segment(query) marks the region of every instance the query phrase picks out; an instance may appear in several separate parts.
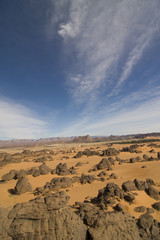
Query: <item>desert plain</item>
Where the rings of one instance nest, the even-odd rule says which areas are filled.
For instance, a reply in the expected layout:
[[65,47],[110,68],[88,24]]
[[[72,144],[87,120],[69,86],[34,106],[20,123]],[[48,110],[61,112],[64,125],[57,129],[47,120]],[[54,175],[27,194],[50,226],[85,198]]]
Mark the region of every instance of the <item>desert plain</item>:
[[[118,209],[117,205],[121,207],[119,211],[124,211],[129,213],[137,219],[143,214],[148,212],[156,220],[160,223],[160,209],[152,207],[157,202],[159,202],[160,196],[160,141],[155,142],[130,143],[122,142],[115,143],[106,142],[76,143],[61,143],[43,146],[2,148],[0,150],[0,159],[1,163],[0,172],[0,207],[10,210],[18,203],[28,202],[29,200],[37,198],[43,198],[59,191],[64,191],[69,197],[68,204],[75,213],[77,204],[85,203],[94,204],[96,201],[96,206],[105,211],[114,211]],[[99,190],[105,188],[110,183],[115,183],[128,197],[121,197],[115,193],[115,196],[110,195],[105,204],[105,198],[100,197]],[[30,188],[26,188],[26,183],[18,188],[17,183],[23,178],[27,179]]]

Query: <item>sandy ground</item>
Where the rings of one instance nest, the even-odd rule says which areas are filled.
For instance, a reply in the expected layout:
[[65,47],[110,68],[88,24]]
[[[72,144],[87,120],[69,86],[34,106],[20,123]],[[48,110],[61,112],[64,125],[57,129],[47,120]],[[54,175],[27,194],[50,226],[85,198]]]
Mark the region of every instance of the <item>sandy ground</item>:
[[[134,180],[136,177],[140,180],[145,180],[146,178],[150,178],[154,180],[156,184],[158,190],[160,191],[160,161],[147,161],[149,162],[124,163],[120,166],[117,161],[110,172],[109,170],[107,174],[115,173],[118,177],[118,179],[104,180],[106,182],[96,181],[91,184],[86,184],[82,185],[79,183],[75,183],[71,188],[67,190],[67,194],[70,196],[69,205],[73,205],[76,201],[78,202],[82,202],[88,197],[92,198],[97,196],[98,190],[106,186],[107,182],[113,182],[121,186],[122,183],[128,180]],[[75,166],[77,162],[82,161],[83,165],[77,168],[77,173],[79,177],[83,173],[89,175],[88,170],[101,161],[103,157],[99,156],[90,156],[88,157],[84,156],[80,158],[74,158],[75,154],[79,151],[83,151],[84,149],[89,148],[92,150],[103,151],[101,150],[107,149],[106,143],[97,143],[91,144],[57,144],[49,146],[41,147],[27,148],[33,151],[44,149],[52,150],[57,152],[57,156],[53,156],[53,161],[46,161],[46,164],[53,170],[61,161],[62,163],[66,162],[68,167]],[[0,206],[6,207],[10,209],[17,203],[21,202],[25,202],[36,197],[31,193],[28,192],[20,195],[14,195],[10,194],[8,190],[14,188],[17,180],[12,180],[7,182],[0,184]],[[141,206],[150,207],[156,200],[150,197],[143,191],[137,191],[137,195],[134,203],[130,205],[124,201],[121,202],[125,207],[126,210],[136,217],[142,214],[134,211],[134,207]],[[151,157],[157,157],[157,153],[160,149],[159,148],[147,147],[148,143],[145,144],[139,144],[144,146],[138,147],[143,152],[136,154],[138,153],[121,152],[118,157],[125,160],[129,160],[130,158],[139,156],[142,158],[144,153]],[[33,162],[31,158],[29,162],[25,162],[10,164],[0,168],[0,178],[11,170],[14,169],[18,170],[23,169],[29,169],[34,166],[39,166],[43,163],[39,163]],[[31,183],[33,190],[37,187],[43,186],[45,183],[50,181],[53,177],[57,177],[57,175],[51,175],[50,173],[47,175],[42,175],[38,177],[35,177],[28,175],[29,182]],[[24,147],[22,148],[9,148],[1,149],[0,152],[14,153],[23,151]],[[154,218],[160,221],[160,212],[156,211],[152,214]],[[112,146],[117,149],[121,149],[124,147],[129,146],[132,144],[127,145],[117,144]],[[65,153],[59,152],[62,150],[66,151],[71,150],[73,151],[70,153]],[[89,174],[94,174],[97,176],[100,171],[96,171]],[[154,153],[148,152],[152,149],[154,149]],[[67,155],[69,159],[62,158]],[[147,168],[141,168],[144,164]],[[67,177],[71,177],[74,175],[70,175]],[[159,142],[156,143],[159,145]]]

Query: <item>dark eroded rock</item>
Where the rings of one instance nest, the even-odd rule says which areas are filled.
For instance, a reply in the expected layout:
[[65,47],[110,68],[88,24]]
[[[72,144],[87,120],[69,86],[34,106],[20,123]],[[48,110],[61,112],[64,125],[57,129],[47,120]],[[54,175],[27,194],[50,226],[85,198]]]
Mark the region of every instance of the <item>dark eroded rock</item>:
[[157,202],[153,204],[152,207],[158,211],[160,211],[160,202]]

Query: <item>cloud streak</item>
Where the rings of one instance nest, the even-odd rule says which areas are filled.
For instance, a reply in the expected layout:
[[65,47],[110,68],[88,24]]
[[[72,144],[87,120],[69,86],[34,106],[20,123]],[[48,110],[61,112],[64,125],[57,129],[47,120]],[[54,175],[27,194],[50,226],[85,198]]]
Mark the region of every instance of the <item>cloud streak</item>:
[[16,138],[20,139],[35,138],[40,137],[47,133],[48,129],[48,124],[45,120],[40,120],[39,118],[32,110],[21,104],[18,104],[8,99],[6,99],[0,98],[0,135],[1,139],[9,139]]

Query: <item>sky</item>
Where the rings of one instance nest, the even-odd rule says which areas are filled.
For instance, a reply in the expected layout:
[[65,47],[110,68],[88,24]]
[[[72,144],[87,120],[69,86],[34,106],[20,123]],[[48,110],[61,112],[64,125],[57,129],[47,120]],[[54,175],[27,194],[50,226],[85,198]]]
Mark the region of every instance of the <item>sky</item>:
[[139,133],[160,132],[160,4],[159,0],[58,0],[26,0],[22,1],[16,0],[0,0],[0,139],[24,139],[87,135],[98,136],[121,135]]

